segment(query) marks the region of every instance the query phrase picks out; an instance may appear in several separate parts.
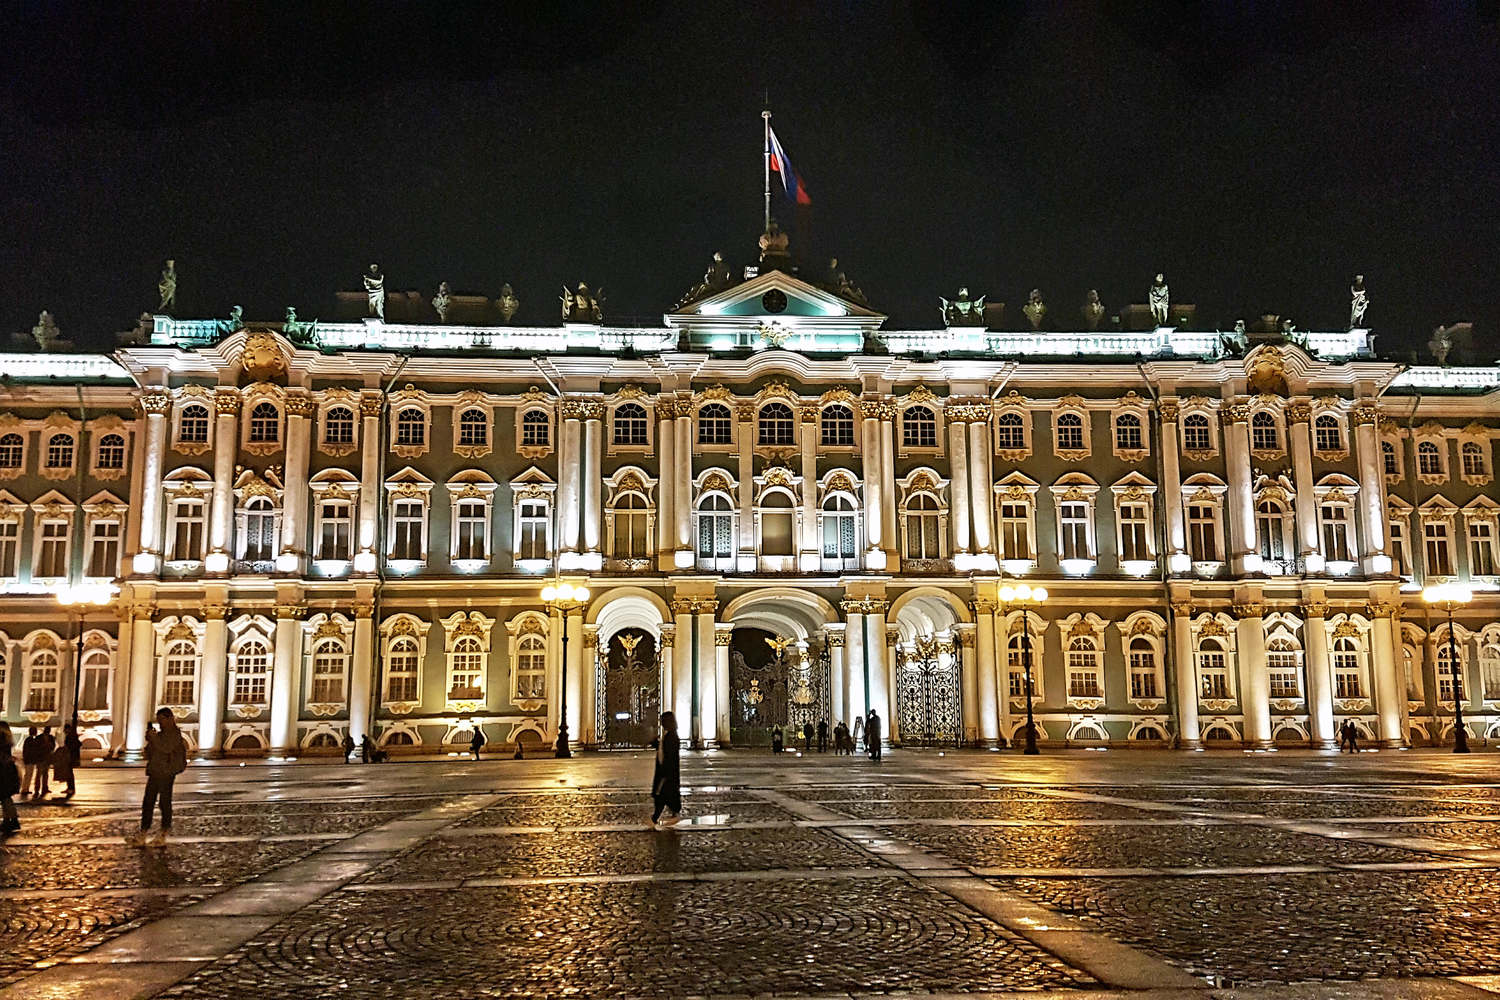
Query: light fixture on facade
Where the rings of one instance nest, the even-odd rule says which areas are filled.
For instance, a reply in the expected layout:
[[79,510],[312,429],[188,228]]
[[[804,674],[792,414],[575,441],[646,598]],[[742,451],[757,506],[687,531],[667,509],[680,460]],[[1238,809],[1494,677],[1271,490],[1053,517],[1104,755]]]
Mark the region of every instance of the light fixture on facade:
[[355,555],[353,563],[354,571],[360,573],[374,573],[377,568],[377,561],[374,553],[369,551],[361,551]]
[[230,563],[228,555],[222,552],[211,552],[205,557],[204,566],[206,572],[211,573],[223,573],[228,571]]

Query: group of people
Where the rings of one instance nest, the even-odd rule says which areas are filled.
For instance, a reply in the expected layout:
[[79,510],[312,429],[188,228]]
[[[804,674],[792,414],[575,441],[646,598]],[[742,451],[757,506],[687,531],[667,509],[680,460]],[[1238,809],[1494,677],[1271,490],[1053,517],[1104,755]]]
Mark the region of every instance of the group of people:
[[[833,748],[836,755],[852,755],[863,738],[865,750],[873,761],[882,760],[883,736],[882,722],[878,712],[872,710],[867,718],[857,716],[852,730],[841,720],[832,728]],[[804,752],[811,752],[816,738],[817,753],[828,752],[830,731],[827,720],[821,720],[815,728],[811,722],[804,723],[801,734],[804,744]],[[775,726],[772,732],[771,748],[774,753],[783,752],[786,748],[785,735],[781,726]]]
[[1359,730],[1353,721],[1346,719],[1338,728],[1340,752],[1358,753]]
[[64,727],[62,742],[58,742],[50,727],[31,726],[21,745],[21,768],[17,767],[14,757],[14,735],[8,723],[0,721],[0,836],[9,836],[19,831],[20,827],[16,801],[29,799],[38,804],[51,793],[51,782],[55,780],[66,788],[61,798],[70,799],[76,791],[74,772],[81,760],[81,741],[71,723]]

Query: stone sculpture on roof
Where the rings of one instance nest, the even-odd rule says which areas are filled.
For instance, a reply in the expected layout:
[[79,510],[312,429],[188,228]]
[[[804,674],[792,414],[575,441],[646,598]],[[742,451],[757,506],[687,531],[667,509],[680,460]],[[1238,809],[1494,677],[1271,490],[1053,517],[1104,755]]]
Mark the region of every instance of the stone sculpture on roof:
[[1041,291],[1035,288],[1028,294],[1028,300],[1021,310],[1026,316],[1033,330],[1040,330],[1046,315],[1047,309],[1043,300]]
[[439,284],[437,293],[431,301],[432,305],[440,323],[446,323],[450,305],[450,287],[448,282],[444,281]]
[[283,335],[293,343],[303,347],[314,343],[316,336],[317,321],[306,322],[297,320],[295,307],[288,305],[286,309],[282,329]]
[[701,281],[690,288],[674,307],[679,309],[706,296],[725,290],[731,286],[733,280],[729,268],[724,262],[721,252],[716,251]]
[[1163,273],[1157,273],[1148,293],[1148,304],[1152,315],[1158,326],[1166,326],[1168,322],[1170,300],[1169,289]]
[[384,322],[384,316],[386,295],[384,285],[384,277],[377,263],[372,263],[363,278],[363,285],[368,298],[367,316],[377,317]]
[[771,219],[766,230],[759,239],[760,261],[764,268],[772,269],[790,270],[789,240],[787,235],[781,231],[777,220]]
[[1087,329],[1091,331],[1097,330],[1104,316],[1106,310],[1101,301],[1099,294],[1096,289],[1089,289],[1086,303],[1081,309]]
[[505,282],[502,287],[497,303],[503,323],[509,323],[518,311],[520,303],[510,284]]
[[1363,328],[1365,313],[1369,303],[1369,298],[1365,288],[1363,275],[1356,275],[1350,289],[1351,299],[1349,329]]
[[598,293],[592,293],[586,283],[580,281],[575,292],[563,285],[562,306],[562,318],[565,323],[575,323],[598,324],[603,322],[602,311],[604,296],[602,288]]
[[160,297],[158,312],[167,313],[176,306],[177,278],[174,259],[167,259],[158,284],[158,289]]
[[50,311],[42,310],[39,316],[38,322],[32,329],[32,335],[38,347],[45,352],[56,350],[60,345],[62,336],[53,316]]
[[981,296],[976,300],[971,299],[969,289],[961,286],[955,299],[951,301],[940,296],[940,311],[946,327],[977,327],[985,325],[984,312],[985,296]]

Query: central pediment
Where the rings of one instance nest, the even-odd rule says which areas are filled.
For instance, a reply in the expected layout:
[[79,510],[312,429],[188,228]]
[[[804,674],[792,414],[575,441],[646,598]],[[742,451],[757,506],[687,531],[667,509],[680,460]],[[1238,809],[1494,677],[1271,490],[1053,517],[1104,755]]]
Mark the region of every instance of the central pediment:
[[860,350],[865,340],[885,322],[885,316],[782,271],[772,271],[705,297],[663,316],[668,327],[677,331],[691,348],[716,350],[775,347],[811,352],[847,352]]

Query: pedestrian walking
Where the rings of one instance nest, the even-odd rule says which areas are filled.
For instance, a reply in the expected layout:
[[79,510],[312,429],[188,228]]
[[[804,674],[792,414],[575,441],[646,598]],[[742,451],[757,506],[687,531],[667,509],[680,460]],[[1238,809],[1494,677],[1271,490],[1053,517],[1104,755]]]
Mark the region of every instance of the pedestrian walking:
[[1351,719],[1346,722],[1347,730],[1347,742],[1349,751],[1352,755],[1358,752],[1358,743],[1359,733],[1358,728]]
[[345,764],[349,763],[351,756],[357,748],[356,744],[350,733],[346,731],[343,737],[341,745],[343,756],[343,760]]
[[70,723],[65,728],[65,737],[63,743],[68,752],[69,768],[67,783],[66,797],[70,799],[76,791],[74,772],[81,764],[81,740],[74,725]]
[[846,744],[849,739],[849,731],[847,725],[841,720],[836,724],[834,732],[835,752],[836,755],[843,755],[846,751]]
[[74,763],[67,739],[67,734],[72,726],[68,726],[65,730],[65,736],[63,744],[56,747],[49,763],[52,770],[52,777],[61,785],[66,785],[65,797],[70,799],[75,792],[74,772],[73,771]]
[[20,825],[14,797],[22,791],[21,775],[13,755],[13,735],[8,723],[0,722],[0,837],[8,836],[19,831]]
[[856,715],[851,735],[849,750],[851,756],[860,744],[863,737],[864,720],[862,716]]
[[804,748],[804,752],[811,753],[814,734],[814,728],[811,721],[806,721],[803,726]]
[[28,728],[28,734],[22,742],[22,758],[23,772],[21,782],[20,798],[24,800],[30,795],[36,781],[36,770],[39,765],[39,755],[41,751],[41,745],[36,725]]
[[[142,805],[140,830],[125,839],[131,846],[164,846],[170,836],[172,825],[172,793],[176,776],[186,770],[186,743],[169,708],[160,708],[156,714],[157,732],[148,731],[145,750],[147,782]],[[162,823],[154,835],[150,834],[153,811],[159,805]]]
[[473,730],[470,745],[470,749],[476,761],[480,760],[481,755],[481,751],[486,742],[480,726],[476,725]]
[[772,753],[781,753],[784,749],[784,736],[781,726],[776,726],[773,730],[771,744]]
[[877,711],[872,709],[865,729],[867,749],[871,760],[875,762],[880,762],[882,758],[882,721]]
[[36,773],[36,784],[33,799],[44,799],[50,792],[50,778],[52,761],[56,748],[56,741],[49,726],[45,726],[39,736],[38,767]]
[[[678,822],[682,810],[680,784],[680,742],[674,712],[668,711],[660,715],[660,732],[655,742],[656,750],[651,792],[653,803],[651,825],[673,826]],[[662,816],[664,811],[668,814],[664,820]]]
[[820,720],[817,729],[818,747],[820,753],[826,753],[828,740],[828,724],[826,720]]

